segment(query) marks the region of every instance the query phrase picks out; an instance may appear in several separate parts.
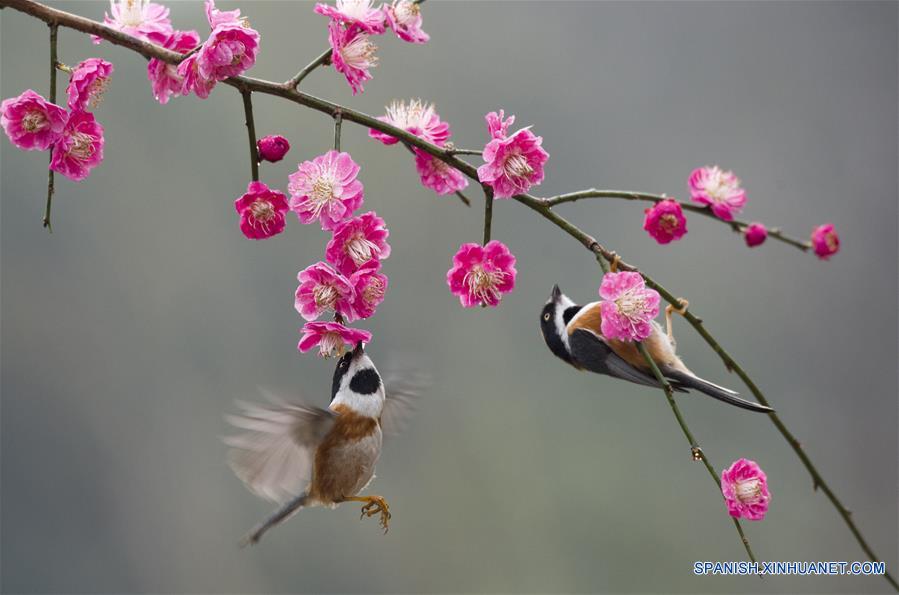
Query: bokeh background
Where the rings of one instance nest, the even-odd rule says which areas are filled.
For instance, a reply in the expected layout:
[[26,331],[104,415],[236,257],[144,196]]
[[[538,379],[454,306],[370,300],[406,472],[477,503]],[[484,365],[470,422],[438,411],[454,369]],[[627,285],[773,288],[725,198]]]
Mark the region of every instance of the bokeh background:
[[[285,235],[255,243],[241,236],[232,204],[249,179],[240,94],[221,85],[208,101],[182,97],[163,107],[152,99],[142,57],[62,29],[59,58],[70,64],[96,54],[115,62],[116,75],[97,116],[106,128],[106,160],[83,184],[59,180],[51,236],[41,229],[47,156],[2,146],[2,589],[11,592],[881,592],[888,587],[880,577],[695,577],[693,561],[743,559],[744,553],[716,489],[687,446],[660,392],[572,371],[550,356],[537,334],[538,312],[555,281],[578,301],[594,300],[600,276],[595,260],[575,242],[516,202],[497,202],[493,232],[518,255],[518,287],[496,310],[463,310],[445,286],[444,274],[459,243],[481,239],[482,197],[469,209],[420,187],[408,152],[379,145],[355,124],[344,125],[343,146],[361,165],[367,203],[389,222],[393,254],[385,266],[392,290],[373,320],[371,354],[383,366],[413,362],[434,378],[408,433],[387,444],[373,489],[387,496],[396,516],[386,537],[353,506],[305,511],[250,550],[238,550],[237,539],[271,509],[244,489],[225,464],[223,415],[263,386],[325,406],[333,363],[296,353],[300,320],[292,306],[296,271],[321,258],[326,234],[291,219]],[[750,194],[745,215],[805,237],[816,223],[835,222],[844,250],[827,264],[776,241],[750,251],[726,226],[692,215],[685,240],[660,247],[641,230],[643,204],[607,201],[563,206],[560,211],[684,297],[769,396],[895,575],[897,565],[897,3],[888,2],[670,2],[428,2],[423,9],[431,43],[420,48],[383,36],[374,79],[357,98],[334,70],[318,70],[303,83],[306,90],[376,115],[392,97],[434,99],[460,147],[480,147],[487,140],[482,114],[501,107],[543,136],[551,156],[541,196],[593,186],[685,194],[687,174],[696,166],[715,163],[737,170]],[[863,560],[847,528],[767,419],[699,396],[683,396],[680,405],[711,460],[719,468],[742,456],[758,460],[768,474],[774,499],[767,519],[745,528],[762,560]],[[264,37],[255,76],[282,81],[324,49],[326,22],[308,2],[244,2],[241,7]],[[282,188],[297,163],[329,149],[333,123],[320,114],[262,96],[255,98],[258,132],[286,134],[294,147],[282,164],[262,166],[263,181]],[[30,87],[46,94],[47,26],[12,10],[2,11],[2,95],[11,97]],[[691,367],[706,378],[744,390],[685,323],[677,321],[678,348]],[[207,31],[201,3],[170,2],[175,27]],[[101,19],[103,2],[67,2],[56,6]]]

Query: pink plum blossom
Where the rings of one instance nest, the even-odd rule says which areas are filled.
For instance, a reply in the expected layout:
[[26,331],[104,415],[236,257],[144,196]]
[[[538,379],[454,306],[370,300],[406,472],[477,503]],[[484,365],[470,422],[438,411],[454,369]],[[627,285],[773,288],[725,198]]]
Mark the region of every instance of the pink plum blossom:
[[366,212],[359,216],[354,217],[339,225],[334,231],[332,238],[326,246],[326,259],[340,272],[345,275],[351,275],[366,263],[372,261],[380,262],[390,256],[391,248],[387,241],[389,233],[382,218],[378,217],[375,212]]
[[219,81],[242,74],[254,66],[259,46],[259,34],[253,29],[232,23],[216,26],[197,54],[197,64],[199,73],[202,78]]
[[259,240],[269,238],[282,232],[285,227],[285,214],[289,209],[285,195],[279,191],[270,189],[266,184],[256,181],[248,183],[247,192],[235,201],[235,209],[240,215],[240,229],[247,238]]
[[527,128],[522,129],[509,136],[505,136],[508,127],[515,118],[511,117],[505,122],[501,121],[503,114],[492,112],[486,116],[489,132],[493,138],[485,147],[482,154],[486,163],[477,169],[479,180],[493,189],[494,197],[498,199],[505,198],[528,191],[532,186],[541,182],[544,177],[544,165],[550,156],[542,147],[542,137],[536,136]]
[[747,200],[745,190],[740,186],[741,182],[732,171],[723,171],[718,165],[698,168],[693,171],[689,177],[688,184],[692,199],[696,202],[709,206],[714,215],[723,220],[729,221],[733,220],[735,214],[741,212]]
[[[155,42],[154,36],[164,37],[173,31],[169,15],[169,9],[162,5],[146,0],[110,0],[110,12],[104,14],[104,24],[124,33],[145,40]],[[97,36],[92,36],[93,43],[98,44],[103,40]]]
[[61,137],[54,145],[50,165],[50,169],[63,175],[75,181],[80,181],[87,177],[92,169],[102,162],[104,145],[103,128],[95,119],[91,112],[75,112],[71,114]]
[[347,320],[363,319],[368,318],[374,314],[377,307],[384,299],[388,285],[388,280],[387,276],[379,272],[380,262],[376,260],[370,260],[359,268],[350,278],[350,282],[353,286],[355,293],[355,299],[352,305],[353,317]]
[[645,210],[645,217],[643,227],[659,244],[665,244],[683,237],[687,232],[686,221],[681,206],[676,200],[666,199],[657,203],[652,207]]
[[24,150],[45,150],[59,139],[66,125],[69,116],[65,109],[48,101],[30,88],[17,97],[5,99],[0,106],[0,124],[13,145]]
[[511,115],[506,119],[504,110],[500,108],[499,112],[490,112],[485,117],[487,123],[488,131],[492,139],[503,139],[507,137],[508,133],[508,128],[515,122],[515,116]]
[[290,175],[288,188],[291,195],[290,206],[302,223],[307,224],[319,219],[323,230],[331,230],[350,217],[363,204],[363,184],[356,179],[360,169],[348,153],[342,153],[332,150],[313,159],[299,164],[297,171]]
[[314,9],[316,13],[329,17],[333,23],[342,23],[348,27],[357,26],[369,34],[382,34],[385,30],[385,16],[382,7],[372,7],[372,0],[336,0],[336,6],[317,2]]
[[303,353],[307,352],[317,345],[319,346],[319,354],[323,357],[334,355],[341,356],[345,351],[346,345],[353,346],[360,342],[366,343],[371,340],[371,332],[347,327],[340,323],[319,321],[320,322],[307,322],[301,330],[303,334],[298,344],[298,350]]
[[248,24],[246,17],[242,18],[240,9],[236,9],[232,11],[222,11],[217,9],[214,0],[205,0],[205,14],[211,30],[221,25],[234,25],[243,26]]
[[83,111],[89,107],[93,109],[98,106],[107,87],[114,68],[112,64],[100,58],[90,58],[83,61],[73,69],[69,83],[66,90],[68,98],[67,104],[69,109],[75,111]]
[[766,227],[762,224],[757,222],[754,222],[745,228],[744,233],[744,238],[747,246],[752,247],[758,246],[765,242],[768,234]]
[[303,318],[309,321],[316,320],[323,312],[332,311],[343,316],[349,320],[353,319],[353,313],[352,306],[356,298],[354,288],[350,281],[343,275],[339,273],[328,263],[318,262],[297,273],[300,284],[295,292],[295,308]]
[[199,58],[198,54],[193,54],[178,65],[177,70],[177,74],[182,80],[181,95],[188,95],[193,92],[197,97],[203,99],[207,98],[217,83],[214,78],[207,78],[201,75],[199,67]]
[[359,25],[352,25],[346,27],[342,26],[339,22],[332,20],[329,24],[329,42],[332,49],[331,62],[336,70],[344,75],[352,90],[353,95],[363,92],[363,83],[372,79],[370,68],[376,67],[378,59],[375,55],[377,47],[370,41],[369,37]]
[[[436,112],[434,104],[425,103],[419,99],[413,99],[409,101],[394,100],[386,108],[386,115],[377,119],[395,126],[436,145],[443,146],[450,136],[449,124],[442,121]],[[399,142],[397,138],[375,129],[369,129],[369,136],[388,146]]]
[[390,26],[398,37],[404,41],[417,44],[423,44],[430,40],[429,35],[422,30],[422,17],[420,4],[409,0],[395,0],[390,4],[384,4],[384,11]]
[[730,516],[737,518],[745,518],[751,520],[763,520],[768,510],[771,495],[768,489],[766,475],[756,462],[742,458],[733,463],[729,468],[722,471],[721,476],[721,488]]
[[505,244],[497,240],[492,240],[484,246],[476,243],[463,243],[453,258],[453,265],[447,273],[447,283],[451,292],[459,297],[462,306],[468,308],[480,305],[496,307],[504,294],[510,293],[514,289],[517,273],[515,266],[516,259]]
[[[175,64],[169,64],[153,57],[148,63],[147,74],[151,84],[154,97],[161,104],[166,104],[172,96],[178,96],[182,94],[184,83],[184,77],[179,72],[179,66]],[[198,46],[200,42],[199,34],[195,31],[174,31],[159,43],[167,49],[184,54]]]
[[257,141],[257,149],[260,160],[271,162],[280,162],[290,149],[290,144],[286,138],[280,135],[269,135],[262,138]]
[[460,171],[450,166],[443,161],[417,148],[414,150],[416,168],[422,184],[434,191],[439,195],[448,195],[468,187],[468,181]]
[[646,287],[643,277],[638,272],[610,272],[603,276],[599,292],[601,297],[600,310],[602,319],[601,332],[605,338],[627,341],[642,341],[652,333],[652,321],[659,314],[660,295],[654,290]]
[[813,231],[811,237],[811,242],[815,253],[819,259],[826,260],[839,251],[840,247],[840,240],[833,223],[828,223],[817,227]]

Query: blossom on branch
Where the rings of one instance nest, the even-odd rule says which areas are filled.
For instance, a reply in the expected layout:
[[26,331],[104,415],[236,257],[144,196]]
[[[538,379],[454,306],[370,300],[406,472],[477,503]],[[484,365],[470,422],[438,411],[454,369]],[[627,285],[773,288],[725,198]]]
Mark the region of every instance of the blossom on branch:
[[742,458],[733,463],[729,468],[722,471],[721,476],[721,488],[730,516],[737,518],[745,518],[751,520],[762,520],[766,515],[771,497],[767,484],[766,474],[762,470],[758,464],[753,461]]
[[204,7],[207,20],[211,30],[221,25],[234,25],[243,26],[249,24],[245,17],[242,18],[240,9],[236,9],[232,11],[222,11],[217,9],[214,0],[205,0]]
[[[158,36],[163,37],[171,33],[173,29],[169,17],[169,9],[162,5],[146,0],[110,0],[110,12],[104,14],[104,23],[108,26],[121,32],[138,38],[156,43],[153,37]],[[93,43],[98,44],[103,40],[97,36],[92,36]]]
[[340,323],[319,321],[320,322],[307,322],[301,330],[303,334],[298,344],[298,350],[304,354],[315,346],[319,346],[319,354],[323,357],[334,355],[340,356],[344,353],[347,345],[353,346],[360,342],[368,343],[372,336],[370,332],[360,329],[349,328]]
[[658,292],[645,286],[645,281],[639,272],[611,272],[604,275],[598,292],[602,299],[600,309],[602,319],[601,332],[605,338],[626,341],[641,341],[651,335],[653,319],[659,314],[660,296]]
[[240,215],[240,229],[247,238],[259,240],[269,238],[282,232],[285,227],[285,213],[290,209],[285,195],[279,191],[270,189],[265,183],[254,181],[249,183],[246,193],[235,201],[235,209]]
[[494,197],[498,199],[507,198],[526,192],[534,185],[539,184],[544,178],[544,165],[550,156],[542,147],[542,138],[533,134],[529,127],[521,129],[510,136],[506,136],[508,127],[514,120],[514,115],[503,122],[503,111],[498,114],[494,111],[486,115],[487,124],[492,139],[485,147],[482,154],[485,162],[477,170],[479,180],[493,189]]
[[0,106],[0,124],[13,145],[24,150],[45,150],[60,138],[68,120],[69,116],[65,109],[48,101],[30,88],[17,97],[5,99]]
[[416,169],[424,186],[434,191],[439,195],[448,195],[468,187],[468,180],[460,171],[441,160],[420,149],[414,148]]
[[505,244],[497,240],[492,240],[484,246],[476,243],[462,244],[453,258],[453,265],[447,273],[447,283],[451,292],[459,297],[461,305],[467,309],[479,305],[497,307],[503,295],[514,290],[517,273],[515,267],[516,259]]
[[347,320],[363,319],[371,317],[380,303],[384,301],[388,285],[388,277],[379,272],[381,264],[379,260],[370,260],[359,268],[350,278],[350,282],[353,286],[355,293],[355,298],[352,305],[352,317]]
[[383,34],[385,30],[385,15],[382,7],[372,7],[372,0],[336,0],[336,6],[322,3],[317,3],[314,8],[316,13],[329,17],[333,23],[344,24],[348,27],[357,26],[369,34]]
[[[407,102],[400,100],[393,100],[386,108],[386,115],[378,117],[379,120],[392,125],[431,143],[442,147],[450,136],[450,128],[448,123],[442,121],[433,104],[424,102],[419,99],[412,99]],[[369,129],[369,136],[387,145],[395,144],[400,139],[375,129]]]
[[241,74],[250,69],[255,63],[260,38],[258,32],[248,27],[233,23],[216,26],[196,56],[199,75],[205,79],[219,81]]
[[199,68],[199,59],[198,54],[194,54],[182,61],[177,68],[177,74],[182,80],[182,85],[180,91],[180,95],[188,95],[193,92],[197,97],[205,100],[218,82],[214,79],[207,78],[201,75]]
[[369,37],[359,25],[351,25],[345,28],[340,22],[332,20],[329,24],[329,43],[332,50],[331,62],[335,69],[344,75],[352,90],[353,95],[364,91],[362,83],[372,79],[370,68],[377,66],[378,58],[374,55],[378,47],[370,41]]
[[680,205],[676,200],[668,199],[656,203],[653,207],[646,209],[643,227],[659,244],[666,244],[679,239],[687,233],[686,220]]
[[404,41],[416,44],[423,44],[430,40],[429,35],[422,30],[422,17],[420,4],[411,0],[395,0],[390,4],[384,4],[384,11],[390,26],[398,37]]
[[744,233],[744,238],[747,246],[752,247],[758,246],[765,242],[768,234],[766,227],[762,224],[757,222],[754,222],[745,228]]
[[93,109],[98,106],[107,87],[114,68],[112,64],[100,58],[90,58],[83,61],[73,69],[69,83],[66,90],[68,100],[67,104],[69,109],[75,111],[83,111],[89,107]]
[[[181,96],[184,91],[184,76],[179,73],[179,65],[167,63],[154,57],[148,62],[147,73],[155,99],[161,104],[166,104],[172,96]],[[198,46],[200,42],[199,33],[192,31],[174,31],[159,42],[163,47],[181,54],[185,54]]]
[[349,320],[353,319],[352,305],[356,298],[354,287],[346,277],[335,270],[330,264],[323,262],[318,262],[299,272],[297,277],[300,284],[295,293],[295,308],[300,315],[308,321],[316,320],[323,312],[332,311],[341,315]]
[[840,240],[833,223],[828,223],[817,227],[813,231],[811,237],[812,246],[816,255],[822,260],[827,260],[839,251],[840,247]]
[[366,212],[359,216],[351,218],[337,227],[326,247],[326,259],[340,272],[345,275],[351,275],[367,263],[372,261],[379,262],[384,260],[390,256],[391,248],[387,241],[389,234],[384,221],[374,212]]
[[298,170],[289,176],[290,208],[295,212],[302,223],[307,224],[319,219],[323,230],[331,230],[350,217],[363,204],[363,184],[356,179],[360,169],[348,153],[331,150],[324,154],[313,159],[299,164]]
[[268,161],[273,163],[281,161],[290,148],[290,144],[286,138],[280,135],[269,135],[262,138],[257,141],[257,150],[260,160]]
[[698,168],[691,173],[688,182],[690,193],[694,201],[708,206],[715,216],[725,221],[732,221],[735,214],[741,212],[746,202],[746,194],[744,189],[740,187],[741,182],[732,171],[723,171],[718,165]]
[[92,169],[102,162],[104,145],[103,128],[90,112],[75,112],[70,115],[62,136],[53,146],[50,169],[63,175],[75,181],[80,181],[87,177]]

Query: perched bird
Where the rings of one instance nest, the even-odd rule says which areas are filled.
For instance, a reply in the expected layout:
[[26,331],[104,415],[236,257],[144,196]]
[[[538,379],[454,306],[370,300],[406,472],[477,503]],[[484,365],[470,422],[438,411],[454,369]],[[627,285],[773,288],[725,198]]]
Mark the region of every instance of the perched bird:
[[[633,342],[605,339],[600,330],[602,320],[599,301],[584,305],[577,305],[555,285],[550,298],[542,309],[540,322],[542,335],[552,353],[575,368],[608,375],[635,383],[657,388],[661,386],[644,358]],[[667,312],[668,326],[667,335],[654,320],[652,334],[643,342],[661,372],[675,391],[684,392],[693,389],[734,406],[758,412],[771,412],[771,408],[739,398],[736,392],[701,379],[688,369],[675,352],[675,341],[670,331],[670,308]]]
[[230,447],[229,465],[253,493],[283,505],[267,519],[252,530],[242,541],[242,545],[257,543],[267,530],[282,522],[304,507],[325,506],[335,507],[344,502],[363,502],[361,517],[379,515],[381,527],[387,532],[391,515],[388,503],[382,496],[359,496],[372,479],[382,446],[382,432],[391,433],[397,430],[411,410],[411,400],[415,395],[410,391],[387,395],[382,378],[360,343],[339,359],[333,376],[330,405],[327,410],[299,403],[275,402],[269,405],[241,404],[242,414],[225,418],[234,426],[244,432],[224,439]]

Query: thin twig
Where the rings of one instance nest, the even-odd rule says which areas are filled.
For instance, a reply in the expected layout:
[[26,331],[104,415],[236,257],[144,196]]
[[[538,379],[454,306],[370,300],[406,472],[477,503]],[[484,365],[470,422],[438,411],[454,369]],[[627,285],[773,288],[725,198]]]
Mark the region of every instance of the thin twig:
[[491,234],[494,198],[492,189],[488,186],[483,186],[485,199],[484,227],[483,240],[483,245],[485,245],[491,240]]
[[470,207],[471,203],[470,199],[466,198],[468,197],[460,191],[456,191],[455,194],[466,206]]
[[250,152],[251,172],[252,181],[259,181],[259,160],[255,129],[254,118],[251,95],[252,92],[248,89],[242,88],[240,91],[242,96],[245,115],[245,122],[247,129]]
[[[688,426],[674,398],[672,388],[669,382],[661,373],[656,363],[643,343],[637,342],[637,347],[647,363],[656,379],[661,385],[670,407],[683,433],[690,445],[693,460],[701,460],[720,493],[720,477],[709,460],[705,452],[699,445]],[[744,547],[751,561],[757,562],[749,542],[738,519],[732,518],[734,524]]]
[[341,109],[337,109],[334,114],[334,150],[340,153],[341,133],[342,123],[343,117],[343,113]]
[[482,156],[482,150],[476,150],[456,148],[448,148],[447,153],[451,155],[471,155]]
[[301,70],[293,77],[286,82],[284,86],[290,89],[296,89],[304,78],[320,66],[329,65],[331,60],[332,50],[329,48],[320,55]]
[[[49,23],[50,33],[50,82],[49,99],[50,103],[56,103],[57,87],[57,69],[59,65],[58,58],[58,24],[54,22]],[[47,195],[45,209],[45,213],[42,220],[42,225],[52,234],[51,216],[52,200],[55,190],[55,185],[54,172],[52,168],[48,168],[48,176]],[[49,150],[49,159],[51,165],[52,163],[54,146],[51,146]]]

